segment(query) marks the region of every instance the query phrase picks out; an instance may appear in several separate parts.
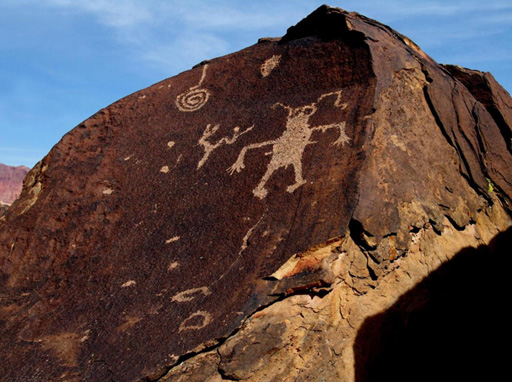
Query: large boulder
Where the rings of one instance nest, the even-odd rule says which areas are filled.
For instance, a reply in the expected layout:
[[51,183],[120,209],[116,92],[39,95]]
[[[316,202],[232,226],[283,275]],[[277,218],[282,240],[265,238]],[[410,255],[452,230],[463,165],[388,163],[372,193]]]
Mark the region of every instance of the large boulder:
[[364,340],[357,336],[365,321],[393,305],[401,296],[467,246],[484,245],[511,224],[512,158],[510,148],[509,95],[494,82],[482,92],[498,91],[501,100],[491,102],[458,75],[436,63],[406,37],[381,24],[357,14],[323,6],[289,30],[282,39],[265,39],[242,51],[205,62],[190,70],[133,94],[105,108],[69,132],[26,177],[22,194],[0,221],[0,373],[7,381],[264,381],[349,380],[370,374],[354,370]]

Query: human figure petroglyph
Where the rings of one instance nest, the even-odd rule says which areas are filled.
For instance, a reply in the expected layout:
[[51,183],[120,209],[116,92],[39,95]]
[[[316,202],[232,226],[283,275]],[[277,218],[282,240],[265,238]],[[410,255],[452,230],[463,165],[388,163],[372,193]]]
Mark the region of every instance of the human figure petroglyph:
[[198,163],[197,169],[200,169],[208,159],[211,153],[216,149],[224,145],[230,145],[234,143],[240,136],[252,130],[254,126],[249,127],[245,130],[241,131],[238,126],[233,129],[233,133],[231,137],[224,137],[217,141],[217,143],[213,144],[208,141],[209,138],[216,133],[219,128],[219,125],[212,126],[211,124],[208,124],[201,138],[199,139],[198,144],[203,146],[205,152],[202,158]]
[[202,89],[200,88],[205,78],[208,65],[206,63],[203,67],[202,75],[199,82],[196,86],[191,87],[188,91],[179,95],[176,100],[176,105],[179,110],[183,112],[192,112],[200,109],[207,103],[210,93],[207,89]]
[[280,137],[274,140],[259,143],[249,144],[242,149],[235,163],[227,171],[232,175],[235,171],[240,173],[244,166],[244,159],[247,151],[267,146],[272,146],[272,151],[265,153],[272,156],[266,171],[253,193],[257,197],[262,199],[266,196],[268,192],[265,188],[266,183],[274,172],[280,168],[285,168],[291,165],[294,167],[295,179],[295,183],[287,187],[287,192],[292,193],[306,182],[302,176],[302,156],[307,145],[317,143],[310,140],[314,131],[320,131],[324,132],[330,129],[339,129],[339,138],[331,144],[338,146],[343,145],[351,140],[345,133],[345,122],[334,123],[315,127],[311,127],[309,122],[312,115],[318,111],[317,103],[326,98],[332,96],[336,96],[334,106],[338,108],[345,109],[349,104],[341,102],[341,90],[322,95],[314,102],[308,105],[295,108],[279,103],[274,104],[271,108],[281,107],[288,111],[286,129]]

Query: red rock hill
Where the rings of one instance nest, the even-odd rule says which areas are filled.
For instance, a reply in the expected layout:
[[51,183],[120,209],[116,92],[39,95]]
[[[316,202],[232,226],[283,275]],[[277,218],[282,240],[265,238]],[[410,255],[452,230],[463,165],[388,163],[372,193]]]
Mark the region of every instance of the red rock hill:
[[18,166],[14,167],[5,165],[0,163],[0,203],[10,204],[19,196],[21,192],[23,179],[29,170],[26,166]]

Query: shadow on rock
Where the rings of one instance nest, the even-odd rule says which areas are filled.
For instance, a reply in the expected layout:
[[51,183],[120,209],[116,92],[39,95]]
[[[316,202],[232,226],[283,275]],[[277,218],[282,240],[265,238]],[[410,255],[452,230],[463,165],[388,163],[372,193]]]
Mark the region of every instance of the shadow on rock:
[[512,250],[512,227],[495,236],[489,245],[463,249],[450,261],[444,264],[403,296],[387,311],[366,319],[359,331],[354,345],[356,382],[369,381],[449,381],[498,380],[508,372],[508,348],[510,337],[510,320],[508,312],[511,299],[510,277]]

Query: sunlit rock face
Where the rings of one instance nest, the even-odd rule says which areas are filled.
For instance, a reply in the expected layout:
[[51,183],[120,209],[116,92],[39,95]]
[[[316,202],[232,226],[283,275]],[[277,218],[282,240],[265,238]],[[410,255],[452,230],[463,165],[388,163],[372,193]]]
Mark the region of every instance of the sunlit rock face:
[[[191,70],[131,95],[103,109],[68,133],[25,178],[22,195],[0,221],[0,370],[8,381],[207,381],[238,380],[251,381],[364,380],[375,378],[383,359],[379,353],[394,347],[386,330],[402,326],[378,315],[407,301],[423,301],[407,292],[466,248],[485,245],[510,226],[512,163],[509,135],[510,96],[495,82],[483,90],[485,97],[456,73],[437,64],[405,36],[360,15],[324,6],[293,27],[280,39],[266,39],[237,53],[204,62]],[[371,347],[370,319],[380,328],[378,346]]]

